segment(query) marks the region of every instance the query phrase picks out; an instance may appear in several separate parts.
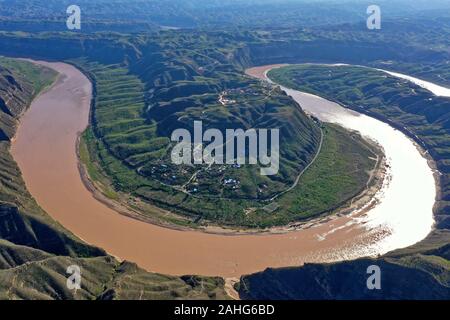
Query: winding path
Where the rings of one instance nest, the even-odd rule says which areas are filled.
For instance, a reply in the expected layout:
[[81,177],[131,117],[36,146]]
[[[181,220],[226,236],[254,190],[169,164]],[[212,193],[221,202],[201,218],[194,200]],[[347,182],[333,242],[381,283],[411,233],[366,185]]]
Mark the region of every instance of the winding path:
[[309,169],[312,164],[314,164],[318,157],[322,149],[323,141],[324,136],[323,129],[319,127],[321,136],[320,135],[320,140],[318,148],[316,153],[314,157],[313,158],[303,170],[299,173],[294,182],[290,187],[273,196],[273,197],[268,200],[268,202],[272,201],[276,199],[282,195],[290,191],[295,188],[298,184],[303,174]]

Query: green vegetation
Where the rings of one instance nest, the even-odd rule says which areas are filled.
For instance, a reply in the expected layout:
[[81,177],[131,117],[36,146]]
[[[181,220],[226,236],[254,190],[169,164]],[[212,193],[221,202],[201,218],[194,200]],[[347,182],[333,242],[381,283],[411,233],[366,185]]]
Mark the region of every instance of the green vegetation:
[[[12,267],[0,270],[0,299],[97,299],[103,300],[118,299],[148,299],[152,300],[179,299],[226,299],[227,297],[223,290],[224,282],[222,278],[211,278],[192,276],[175,277],[146,272],[129,262],[120,263],[111,257],[103,256],[83,259],[65,256],[47,256],[38,250],[8,244],[0,246],[1,254],[8,250],[7,260],[10,254],[23,258],[24,262]],[[79,265],[83,272],[83,279],[82,288],[76,291],[70,290],[66,287],[67,275],[66,271],[67,267],[74,264]],[[1,258],[6,258],[2,254]]]
[[15,76],[20,78],[24,78],[26,82],[31,84],[33,88],[33,93],[31,98],[34,98],[38,93],[43,91],[55,81],[57,74],[54,70],[47,68],[35,65],[30,62],[26,61],[7,58],[0,56],[0,64],[4,67],[15,71]]
[[39,92],[55,81],[56,73],[51,70],[33,66],[30,62],[16,62],[12,59],[0,57],[0,141],[9,140],[14,134],[16,126],[16,118],[22,114],[25,108],[37,94]]
[[[0,178],[0,299],[215,299],[227,299],[222,278],[191,276],[175,277],[146,272],[135,265],[126,261],[121,263],[109,256],[103,250],[85,244],[49,217],[36,203],[26,189],[19,169],[9,153],[10,140],[6,137],[0,144],[0,160],[2,171]],[[19,115],[26,109],[33,96],[39,93],[31,88],[44,88],[50,84],[55,75],[51,70],[33,65],[27,62],[13,62],[9,59],[5,69],[2,58],[0,62],[0,101],[5,101],[5,109],[1,110],[0,116],[4,116],[13,106]],[[80,289],[75,293],[66,286],[67,275],[66,271],[67,267],[74,264],[81,266],[84,280]],[[13,134],[17,118],[8,115],[14,124],[4,130]],[[35,84],[27,79],[38,79]]]
[[109,186],[109,182],[102,172],[99,162],[98,154],[95,151],[97,150],[90,150],[88,149],[95,145],[95,138],[90,128],[88,128],[83,134],[80,140],[79,149],[79,157],[81,162],[84,166],[86,170],[90,180],[95,184],[99,186],[105,196],[112,200],[119,200],[118,194]]
[[288,193],[279,198],[278,203],[282,208],[286,207],[288,215],[287,221],[306,218],[327,212],[332,208],[336,208],[363,191],[367,187],[370,176],[370,170],[374,169],[377,163],[376,158],[381,155],[381,151],[374,150],[374,146],[370,145],[355,134],[350,134],[342,128],[332,125],[326,125],[324,129],[324,138],[322,150],[316,161],[302,176],[298,186]]

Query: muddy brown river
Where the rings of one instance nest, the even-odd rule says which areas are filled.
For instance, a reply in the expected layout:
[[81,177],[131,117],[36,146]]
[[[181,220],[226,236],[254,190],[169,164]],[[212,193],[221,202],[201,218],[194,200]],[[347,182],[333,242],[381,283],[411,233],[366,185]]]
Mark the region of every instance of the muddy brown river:
[[[95,199],[85,187],[80,177],[76,148],[77,135],[87,127],[92,88],[88,79],[73,66],[62,63],[50,63],[41,61],[36,63],[55,69],[61,76],[54,86],[34,100],[22,119],[12,146],[12,153],[21,170],[28,189],[43,209],[66,228],[85,241],[104,249],[110,254],[122,259],[133,261],[146,270],[167,274],[179,275],[186,274],[218,275],[225,277],[234,277],[262,270],[268,267],[277,267],[299,265],[305,262],[320,262],[356,258],[362,256],[383,253],[392,247],[373,246],[388,237],[392,232],[380,223],[369,227],[367,222],[354,216],[332,217],[326,222],[301,230],[280,234],[240,235],[228,235],[210,234],[198,231],[180,231],[157,226],[130,218],[120,214]],[[426,234],[419,234],[413,241],[420,241]],[[409,156],[423,159],[415,148],[416,153]],[[421,166],[417,171],[424,172]],[[413,148],[407,151],[413,153]]]

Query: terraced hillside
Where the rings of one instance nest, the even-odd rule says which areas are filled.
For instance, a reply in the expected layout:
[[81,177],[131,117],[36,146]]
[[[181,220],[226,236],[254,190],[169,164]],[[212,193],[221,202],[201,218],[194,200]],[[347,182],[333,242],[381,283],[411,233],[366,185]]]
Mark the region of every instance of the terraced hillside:
[[[0,101],[3,101],[0,118],[9,120],[1,123],[1,130],[6,133],[0,143],[0,160],[2,171],[0,175],[0,299],[138,299],[173,299],[178,298],[195,299],[226,298],[223,279],[217,278],[210,278],[193,276],[175,277],[149,273],[128,262],[119,262],[114,258],[107,255],[103,250],[85,244],[49,217],[36,203],[26,189],[19,170],[9,152],[10,138],[14,133],[18,117],[28,106],[33,97],[52,83],[57,75],[52,70],[35,66],[30,63],[0,58]],[[66,287],[67,275],[66,270],[69,265],[79,265],[83,271],[82,288],[75,293]]]

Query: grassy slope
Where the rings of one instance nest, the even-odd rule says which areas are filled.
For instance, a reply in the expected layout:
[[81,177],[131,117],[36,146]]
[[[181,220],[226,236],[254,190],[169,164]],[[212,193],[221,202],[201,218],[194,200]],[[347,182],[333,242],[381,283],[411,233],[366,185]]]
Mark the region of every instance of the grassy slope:
[[[395,251],[376,259],[361,259],[353,261],[329,264],[309,264],[299,268],[267,269],[268,270],[241,278],[240,293],[243,298],[254,299],[272,298],[277,299],[448,299],[450,295],[450,237],[448,211],[446,203],[448,184],[445,155],[449,138],[445,124],[449,115],[450,99],[432,97],[430,93],[410,83],[386,76],[382,73],[354,67],[294,66],[273,71],[271,75],[279,83],[336,100],[344,105],[369,111],[381,117],[387,117],[397,124],[418,135],[437,162],[439,170],[444,173],[441,180],[442,193],[435,211],[438,221],[437,228],[427,238],[411,247]],[[368,290],[366,286],[368,275],[366,271],[368,266],[375,264],[381,268],[382,290]]]
[[[169,299],[180,298],[193,299],[226,298],[223,280],[219,278],[195,277],[175,277],[149,273],[128,262],[121,263],[109,256],[102,250],[85,244],[53,220],[39,208],[26,189],[19,170],[9,153],[10,140],[0,141],[0,162],[3,170],[0,176],[0,299],[94,299],[98,298],[105,299],[117,298],[122,299]],[[1,68],[0,82],[9,86],[1,86],[2,94],[15,93],[19,98],[9,101],[23,112],[34,95],[54,81],[55,75],[51,70],[34,66],[30,63],[7,60],[1,58],[0,64],[7,66],[7,70]],[[73,263],[82,267],[82,288],[75,293],[66,288],[66,268]],[[12,76],[16,82],[1,81],[4,74]]]

